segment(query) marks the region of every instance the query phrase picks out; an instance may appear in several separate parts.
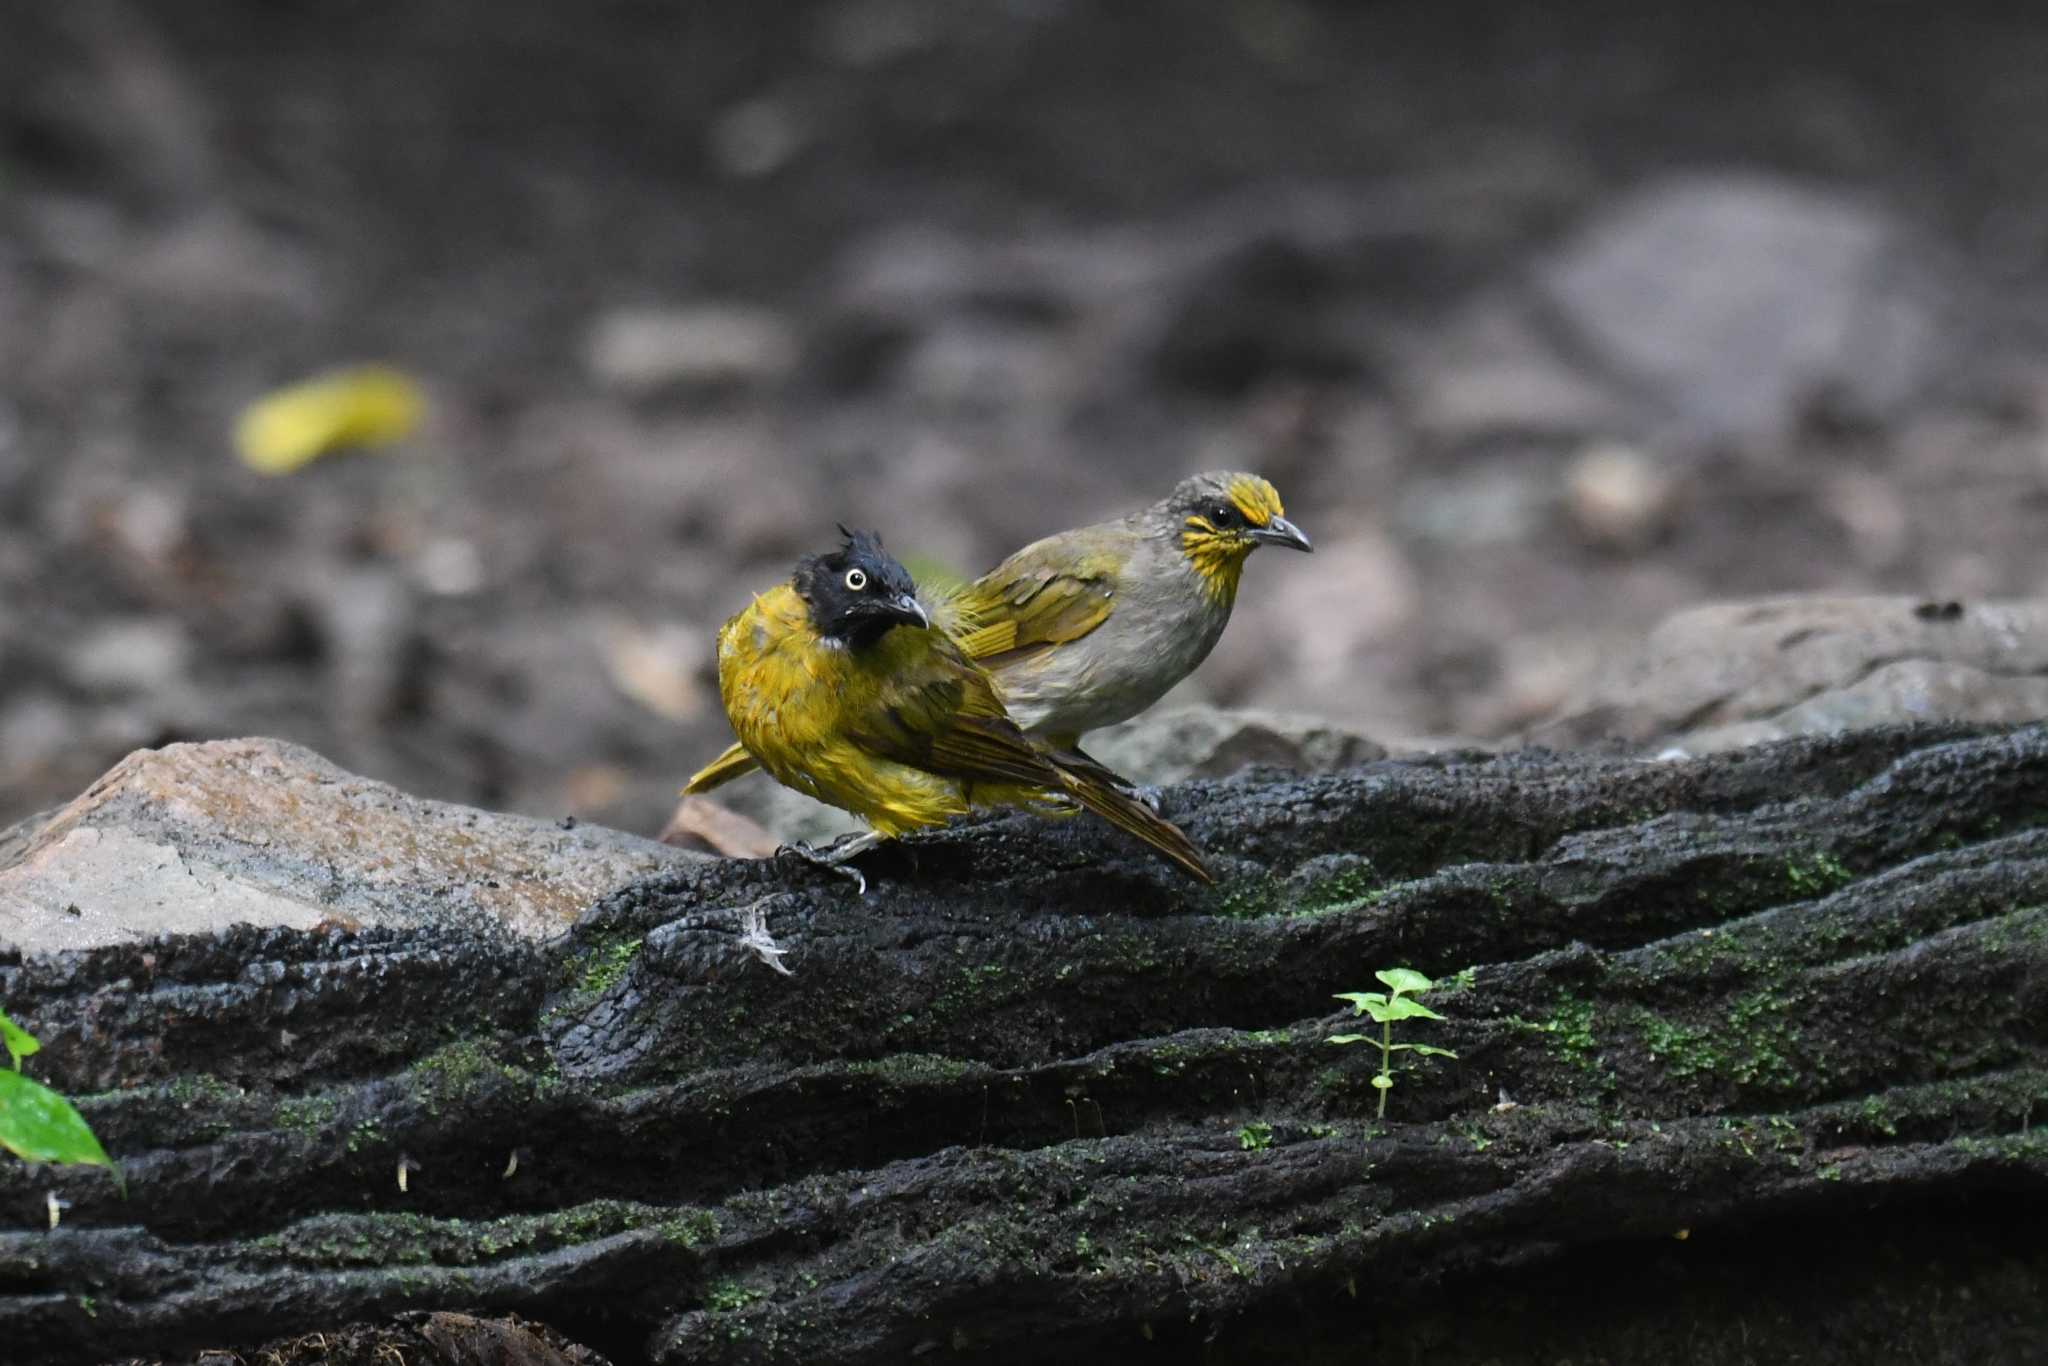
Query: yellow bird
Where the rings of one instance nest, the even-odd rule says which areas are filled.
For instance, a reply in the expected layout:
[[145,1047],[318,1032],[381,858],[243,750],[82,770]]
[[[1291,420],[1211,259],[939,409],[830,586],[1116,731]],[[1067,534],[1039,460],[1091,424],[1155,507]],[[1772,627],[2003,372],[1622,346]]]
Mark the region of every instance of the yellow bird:
[[1211,880],[1200,853],[1179,829],[1121,790],[1117,777],[1084,757],[1060,755],[1033,741],[1010,719],[987,675],[932,620],[909,575],[872,533],[849,533],[841,550],[800,560],[790,581],[761,595],[724,625],[717,639],[721,701],[746,753],[780,782],[866,820],[873,831],[824,854],[797,851],[834,868],[878,841],[943,823],[976,807],[1011,806],[1070,811],[1075,801],[1132,834],[1203,881]]
[[[1248,473],[1216,472],[1185,478],[1164,500],[1121,519],[1058,533],[1020,549],[988,573],[934,605],[934,617],[966,654],[989,672],[1010,716],[1025,732],[1076,758],[1083,733],[1128,719],[1149,707],[1205,660],[1229,621],[1245,561],[1260,544],[1312,551],[1310,539],[1286,517],[1278,493],[1266,479]],[[735,744],[692,777],[684,792],[707,792],[757,766],[744,747]]]

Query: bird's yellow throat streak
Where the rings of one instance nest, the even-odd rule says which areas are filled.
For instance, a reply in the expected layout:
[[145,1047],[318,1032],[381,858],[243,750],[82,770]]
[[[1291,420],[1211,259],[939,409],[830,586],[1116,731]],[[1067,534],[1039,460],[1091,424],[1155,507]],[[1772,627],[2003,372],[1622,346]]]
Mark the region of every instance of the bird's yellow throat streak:
[[1203,517],[1192,517],[1187,520],[1181,539],[1183,552],[1200,577],[1206,592],[1218,605],[1227,608],[1233,605],[1245,563],[1253,547],[1250,541],[1220,533]]

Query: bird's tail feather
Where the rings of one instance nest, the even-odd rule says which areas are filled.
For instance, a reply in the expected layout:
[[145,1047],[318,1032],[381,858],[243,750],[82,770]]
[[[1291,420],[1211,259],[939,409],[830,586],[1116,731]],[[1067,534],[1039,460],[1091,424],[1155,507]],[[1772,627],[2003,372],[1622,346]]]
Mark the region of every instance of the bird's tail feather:
[[756,769],[758,764],[751,754],[736,742],[692,776],[682,790],[685,795],[694,795],[707,792]]
[[1045,741],[1050,759],[1067,773],[1129,793],[1136,786],[1121,775],[1079,749],[1077,744],[1059,737]]
[[1125,790],[1128,785],[1106,768],[1082,755],[1052,754],[1047,756],[1060,774],[1064,790],[1083,805],[1113,825],[1140,840],[1205,883],[1215,882],[1198,847],[1177,827]]

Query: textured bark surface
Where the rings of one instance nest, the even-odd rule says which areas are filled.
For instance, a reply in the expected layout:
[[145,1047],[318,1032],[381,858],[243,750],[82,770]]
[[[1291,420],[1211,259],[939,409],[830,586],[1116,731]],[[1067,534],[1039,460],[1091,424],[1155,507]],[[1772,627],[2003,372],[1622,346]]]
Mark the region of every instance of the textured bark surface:
[[[1186,786],[1166,808],[1213,854],[1221,884],[1202,890],[1086,819],[993,818],[872,857],[869,898],[807,867],[705,861],[604,898],[562,942],[540,945],[441,931],[244,931],[0,966],[0,997],[46,1041],[38,1075],[73,1092],[129,1175],[125,1200],[99,1175],[0,1166],[0,1336],[17,1362],[190,1354],[425,1310],[516,1311],[623,1361],[900,1362],[919,1352],[1021,1362],[1059,1351],[1184,1359],[1204,1338],[1241,1357],[1511,1360],[1549,1339],[1595,1359],[1751,1360],[1751,1329],[1818,1361],[1927,1344],[1925,1359],[2016,1360],[2048,1349],[2040,1241],[1987,1230],[2035,1227],[2048,1205],[2048,727],[2005,732],[1872,732],[1665,765],[1547,756],[1381,763],[1324,778]],[[1330,998],[1398,963],[1446,979],[1432,1001],[1448,1019],[1408,1034],[1461,1055],[1404,1068],[1377,1124],[1368,1052],[1324,1041],[1349,1023]],[[764,919],[795,975],[777,975],[740,941],[749,918]],[[22,1231],[54,1188],[72,1205],[56,1233]]]

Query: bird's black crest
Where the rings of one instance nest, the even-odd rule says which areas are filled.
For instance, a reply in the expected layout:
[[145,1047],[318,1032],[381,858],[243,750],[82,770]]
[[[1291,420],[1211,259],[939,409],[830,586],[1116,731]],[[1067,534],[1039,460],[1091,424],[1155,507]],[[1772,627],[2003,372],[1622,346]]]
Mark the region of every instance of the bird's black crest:
[[845,543],[836,551],[806,557],[798,562],[791,583],[807,605],[814,626],[825,639],[858,646],[871,643],[896,624],[924,624],[908,605],[916,601],[916,587],[909,572],[885,550],[879,533],[853,530],[839,526]]

